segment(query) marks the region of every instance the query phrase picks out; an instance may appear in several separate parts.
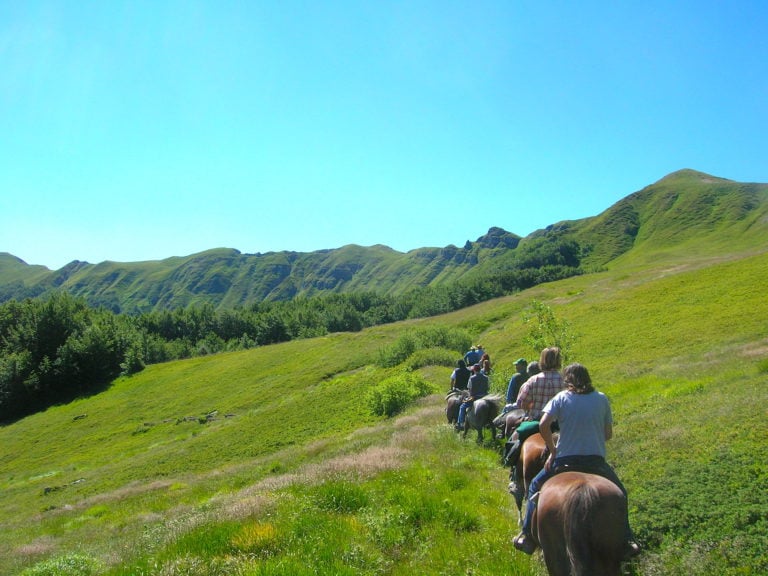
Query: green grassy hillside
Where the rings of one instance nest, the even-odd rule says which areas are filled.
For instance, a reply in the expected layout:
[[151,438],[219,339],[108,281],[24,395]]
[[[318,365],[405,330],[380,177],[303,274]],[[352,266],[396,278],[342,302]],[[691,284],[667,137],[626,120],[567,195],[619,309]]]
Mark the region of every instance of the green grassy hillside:
[[369,414],[365,392],[405,368],[377,368],[378,353],[408,331],[429,325],[460,328],[485,345],[496,365],[495,388],[502,389],[516,357],[534,355],[524,346],[524,313],[534,299],[551,306],[578,334],[574,358],[588,366],[598,388],[611,397],[617,424],[608,457],[630,491],[631,522],[647,550],[628,572],[643,575],[755,574],[768,572],[768,452],[767,437],[768,317],[768,252],[764,240],[736,254],[725,252],[707,233],[681,253],[670,240],[666,259],[629,258],[605,271],[554,283],[437,318],[150,367],[136,376],[118,379],[106,392],[0,427],[0,574],[59,574],[415,574],[542,575],[541,561],[515,553],[510,542],[518,522],[506,490],[506,474],[493,447],[460,440],[443,422],[443,394],[451,367],[426,365],[418,369],[436,392],[390,420]]
[[399,296],[414,288],[444,286],[459,281],[471,281],[508,271],[519,274],[547,266],[563,266],[568,272],[591,271],[625,264],[628,259],[650,264],[660,259],[742,253],[761,243],[768,232],[768,184],[739,183],[690,170],[680,170],[624,198],[595,217],[556,223],[522,238],[495,226],[474,242],[467,241],[462,247],[420,248],[402,253],[380,245],[365,247],[352,245],[306,253],[284,251],[261,254],[242,254],[236,250],[220,248],[192,255],[150,262],[88,264],[76,261],[55,272],[39,266],[28,266],[12,256],[0,254],[0,301],[38,296],[52,290],[66,290],[85,299],[91,305],[128,313],[180,308],[207,302],[220,309],[329,292],[373,292]]
[[733,254],[749,251],[753,246],[763,246],[768,224],[768,186],[764,184],[739,183],[690,170],[680,170],[622,200],[601,215],[587,222],[575,235],[581,243],[594,243],[596,250],[588,259],[611,266],[623,264],[627,260],[639,259],[644,262],[653,262],[665,257],[689,259],[696,255]]

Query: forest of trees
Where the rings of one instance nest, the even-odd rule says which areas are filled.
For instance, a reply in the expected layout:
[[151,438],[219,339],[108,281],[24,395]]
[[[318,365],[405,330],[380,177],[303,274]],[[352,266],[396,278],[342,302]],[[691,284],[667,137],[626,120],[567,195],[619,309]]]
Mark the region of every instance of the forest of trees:
[[212,304],[132,316],[89,307],[83,300],[59,291],[45,298],[13,300],[0,304],[0,422],[13,420],[80,396],[99,392],[118,376],[136,373],[149,364],[225,351],[246,349],[301,338],[320,336],[333,332],[358,331],[366,327],[412,318],[427,317],[449,312],[546,282],[578,274],[579,268],[557,264],[508,271],[470,281],[417,289],[401,296],[387,296],[371,292],[361,293],[331,294],[280,302],[257,303],[249,307],[217,311]]

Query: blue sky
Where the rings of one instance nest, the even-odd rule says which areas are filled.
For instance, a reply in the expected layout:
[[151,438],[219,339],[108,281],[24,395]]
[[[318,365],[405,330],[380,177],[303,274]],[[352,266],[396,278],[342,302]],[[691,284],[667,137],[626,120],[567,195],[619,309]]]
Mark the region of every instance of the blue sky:
[[768,3],[761,1],[622,2],[560,1],[208,1],[0,1],[0,250],[56,270],[74,259],[92,262],[157,260],[225,246],[249,253],[288,250],[305,252],[351,244],[385,244],[403,252],[423,246],[463,245],[496,225],[522,236],[556,221],[596,215],[620,199],[678,169],[691,168],[737,181],[768,182]]

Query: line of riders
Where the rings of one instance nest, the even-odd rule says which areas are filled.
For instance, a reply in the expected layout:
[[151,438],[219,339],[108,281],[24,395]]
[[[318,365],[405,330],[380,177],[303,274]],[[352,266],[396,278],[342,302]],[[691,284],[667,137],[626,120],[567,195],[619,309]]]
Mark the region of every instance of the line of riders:
[[[524,495],[528,501],[521,531],[513,540],[514,548],[531,555],[538,546],[532,535],[532,526],[540,492],[545,482],[559,472],[576,471],[599,475],[615,483],[626,498],[627,492],[613,469],[606,461],[606,441],[611,439],[613,423],[611,408],[607,397],[593,387],[587,368],[578,363],[570,364],[561,372],[561,350],[557,347],[548,347],[541,351],[539,361],[528,364],[524,357],[515,362],[516,372],[509,381],[505,397],[506,404],[500,414],[493,419],[493,427],[499,430],[497,438],[506,439],[503,461],[510,469],[509,491],[516,499],[520,512]],[[473,347],[457,365],[451,376],[451,394],[460,394],[462,398],[455,427],[457,431],[467,431],[467,417],[477,401],[489,395],[490,356],[479,345]],[[519,468],[519,460],[525,441],[538,433],[537,441],[544,440],[539,461],[543,464],[531,481],[529,472],[524,476]],[[633,536],[626,513],[624,560],[640,554],[640,548]],[[478,431],[482,439],[482,424]]]

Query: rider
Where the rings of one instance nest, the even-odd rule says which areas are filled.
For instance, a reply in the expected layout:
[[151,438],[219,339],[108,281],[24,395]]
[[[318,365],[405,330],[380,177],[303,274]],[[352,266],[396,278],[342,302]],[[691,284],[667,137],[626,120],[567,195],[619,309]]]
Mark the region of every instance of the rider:
[[471,373],[472,372],[468,369],[464,360],[460,359],[457,363],[457,368],[453,371],[450,379],[451,381],[451,389],[466,390]]
[[[627,492],[615,472],[605,461],[606,448],[604,443],[612,437],[612,415],[609,400],[604,394],[595,390],[586,367],[579,364],[571,364],[565,368],[563,377],[567,388],[556,395],[544,407],[540,423],[540,431],[550,452],[545,466],[533,480],[529,489],[528,505],[521,533],[514,540],[515,547],[529,555],[537,548],[531,534],[532,521],[539,493],[544,483],[556,473],[570,469],[584,471],[600,475],[614,482],[626,496]],[[626,537],[625,558],[632,557],[641,551],[634,538],[626,518]],[[556,445],[549,425],[556,420],[559,424],[560,433]]]
[[497,440],[506,438],[506,428],[504,416],[509,412],[517,408],[516,399],[521,385],[528,379],[527,366],[527,362],[525,358],[520,358],[515,363],[516,372],[509,381],[505,396],[505,405],[499,418],[501,431],[496,436]]
[[467,366],[472,366],[480,361],[483,351],[481,346],[477,345],[472,345],[470,350],[466,352],[463,358]]
[[488,353],[483,353],[483,354],[479,363],[482,371],[486,376],[490,376],[492,370],[490,357]]
[[511,467],[509,489],[510,493],[515,493],[518,489],[516,482],[516,466],[524,440],[539,431],[539,420],[542,414],[542,409],[550,399],[564,388],[562,378],[559,371],[561,367],[561,352],[559,347],[548,347],[542,350],[539,361],[540,372],[529,378],[521,387],[516,400],[517,407],[526,410],[526,419],[510,437],[505,452],[505,463]]
[[528,378],[527,371],[527,362],[525,358],[520,358],[515,363],[516,372],[509,381],[506,393],[506,404],[512,404],[516,401],[519,390],[522,385]]
[[534,360],[528,364],[527,373],[527,378],[529,378],[541,372],[540,366],[538,361]]
[[458,419],[456,425],[456,430],[462,430],[464,427],[464,423],[466,412],[474,401],[487,395],[489,391],[489,378],[483,373],[479,364],[475,364],[472,368],[473,374],[469,380],[468,386],[469,398],[462,403],[459,409]]

